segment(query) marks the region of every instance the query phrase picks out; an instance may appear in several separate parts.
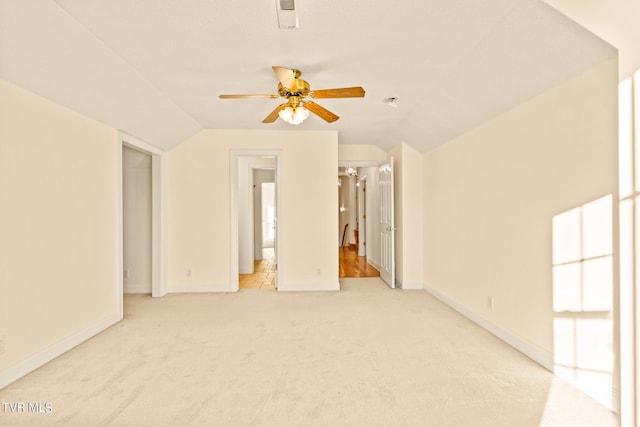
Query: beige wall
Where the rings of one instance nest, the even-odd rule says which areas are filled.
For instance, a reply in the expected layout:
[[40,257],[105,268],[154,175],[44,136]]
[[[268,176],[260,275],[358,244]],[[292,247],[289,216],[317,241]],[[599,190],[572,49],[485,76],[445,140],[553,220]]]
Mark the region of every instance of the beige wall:
[[0,357],[0,378],[20,362],[44,352],[51,356],[50,347],[105,322],[112,322],[119,312],[117,288],[116,234],[117,144],[115,130],[37,96],[7,82],[0,80],[0,241],[0,336],[5,338],[5,352]]
[[[424,269],[425,286],[454,301],[458,306],[504,331],[547,357],[552,355],[551,220],[554,215],[609,194],[617,194],[617,61],[610,60],[546,92],[424,155]],[[495,297],[495,308],[491,311],[486,304],[487,295]]]
[[[199,133],[168,153],[167,191],[168,203],[167,218],[168,240],[168,284],[171,292],[183,289],[228,290],[230,281],[230,150],[247,149],[282,149],[283,167],[277,170],[282,183],[280,198],[279,226],[282,234],[281,251],[278,264],[282,271],[283,283],[278,284],[279,290],[338,289],[338,243],[335,231],[338,227],[336,178],[337,154],[337,131],[257,131],[207,130]],[[187,270],[191,270],[191,276],[187,276]]]
[[385,152],[375,145],[357,144],[340,144],[338,147],[338,161],[352,161],[361,162],[365,161],[380,162],[386,160],[387,156]]

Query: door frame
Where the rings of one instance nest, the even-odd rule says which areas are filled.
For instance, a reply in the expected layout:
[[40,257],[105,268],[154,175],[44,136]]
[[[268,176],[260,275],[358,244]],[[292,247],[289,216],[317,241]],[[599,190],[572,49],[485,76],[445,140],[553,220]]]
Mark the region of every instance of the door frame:
[[121,318],[124,312],[123,305],[124,284],[123,275],[123,239],[123,182],[122,147],[126,146],[151,156],[152,182],[152,224],[151,243],[152,257],[151,261],[152,297],[161,297],[167,294],[165,267],[166,253],[165,218],[164,214],[166,197],[166,174],[166,164],[165,151],[148,143],[123,132],[119,130],[116,148],[117,176],[117,217],[116,223],[117,231],[116,253],[117,273],[119,312]]
[[[239,289],[239,235],[238,212],[239,190],[239,160],[243,157],[272,157],[276,159],[276,172],[275,176],[276,196],[276,230],[274,246],[274,250],[276,261],[276,281],[277,289],[281,289],[282,279],[282,273],[283,269],[281,268],[283,257],[282,236],[282,229],[281,225],[283,220],[282,199],[282,175],[284,162],[282,150],[274,149],[231,149],[230,155],[230,265],[229,292],[237,292]],[[251,167],[248,168],[253,171]]]

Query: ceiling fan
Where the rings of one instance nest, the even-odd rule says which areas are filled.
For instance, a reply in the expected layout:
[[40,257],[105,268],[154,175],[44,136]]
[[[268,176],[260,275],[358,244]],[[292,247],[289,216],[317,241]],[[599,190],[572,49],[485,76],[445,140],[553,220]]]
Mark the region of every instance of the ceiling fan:
[[288,123],[296,125],[301,123],[308,117],[310,111],[329,123],[335,122],[340,117],[305,97],[310,97],[315,99],[328,98],[345,98],[364,97],[366,91],[361,87],[354,87],[316,90],[312,91],[308,82],[300,79],[301,71],[294,69],[290,69],[279,66],[272,66],[279,81],[278,88],[278,94],[256,94],[236,95],[222,94],[218,98],[227,99],[258,98],[269,98],[274,99],[282,96],[288,100],[284,103],[279,105],[264,119],[262,123],[272,123],[279,117]]

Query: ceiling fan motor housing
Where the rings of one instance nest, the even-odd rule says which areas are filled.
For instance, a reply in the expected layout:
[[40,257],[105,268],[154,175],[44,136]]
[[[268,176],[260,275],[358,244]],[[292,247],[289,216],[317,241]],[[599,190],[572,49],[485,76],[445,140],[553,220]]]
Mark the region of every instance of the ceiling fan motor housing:
[[296,88],[293,90],[289,88],[285,88],[280,82],[278,85],[278,92],[280,96],[288,98],[288,97],[293,96],[305,97],[309,95],[310,87],[309,83],[304,80],[300,79],[295,79]]

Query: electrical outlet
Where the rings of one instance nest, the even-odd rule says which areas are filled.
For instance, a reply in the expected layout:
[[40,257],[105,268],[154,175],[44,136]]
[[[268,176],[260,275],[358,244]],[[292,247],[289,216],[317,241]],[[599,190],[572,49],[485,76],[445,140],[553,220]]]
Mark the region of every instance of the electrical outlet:
[[494,297],[490,296],[487,296],[487,301],[486,299],[487,307],[491,310],[495,309],[494,308]]
[[189,267],[186,271],[186,273],[187,277],[191,277],[192,275],[192,271]]
[[5,336],[3,335],[1,336],[0,337],[0,355],[2,355],[5,351]]

